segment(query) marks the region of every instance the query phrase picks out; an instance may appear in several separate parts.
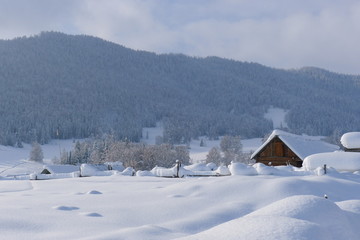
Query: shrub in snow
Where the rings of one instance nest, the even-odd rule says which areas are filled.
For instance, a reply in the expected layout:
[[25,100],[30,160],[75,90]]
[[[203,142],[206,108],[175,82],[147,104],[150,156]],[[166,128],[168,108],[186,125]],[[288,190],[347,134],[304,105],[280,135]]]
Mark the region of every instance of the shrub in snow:
[[309,171],[317,169],[318,167],[322,167],[326,164],[328,167],[332,167],[338,171],[350,171],[352,172],[360,170],[360,153],[354,152],[342,152],[333,152],[314,154],[309,156],[304,159],[303,164],[304,169]]
[[236,162],[231,162],[231,163],[228,168],[232,176],[233,175],[257,175],[257,171],[252,167],[248,165],[242,163]]

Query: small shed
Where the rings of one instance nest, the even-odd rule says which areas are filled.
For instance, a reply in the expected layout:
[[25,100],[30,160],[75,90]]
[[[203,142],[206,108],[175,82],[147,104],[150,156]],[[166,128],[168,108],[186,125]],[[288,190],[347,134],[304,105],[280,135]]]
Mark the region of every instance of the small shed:
[[305,135],[297,135],[289,133],[284,131],[278,130],[274,130],[267,140],[252,154],[251,159],[254,159],[257,163],[259,162],[268,165],[276,166],[283,165],[292,165],[296,167],[302,167],[302,163],[305,158],[310,155],[317,153],[328,152],[332,152],[338,150],[339,146],[327,143],[323,141],[318,137],[313,137]]
[[360,132],[347,132],[349,133],[345,133],[341,138],[340,141],[344,148],[344,151],[349,152],[360,152]]
[[80,171],[80,167],[79,166],[71,165],[44,165],[41,174],[54,174],[67,173],[71,173]]

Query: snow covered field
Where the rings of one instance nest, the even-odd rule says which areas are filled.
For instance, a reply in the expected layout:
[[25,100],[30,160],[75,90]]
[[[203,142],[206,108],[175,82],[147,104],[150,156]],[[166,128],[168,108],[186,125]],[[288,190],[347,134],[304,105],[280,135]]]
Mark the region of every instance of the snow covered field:
[[[234,163],[231,169],[233,175],[224,177],[180,178],[140,177],[123,176],[119,175],[31,181],[27,180],[5,180],[2,176],[34,172],[42,168],[42,164],[31,163],[27,160],[31,147],[26,144],[23,149],[0,146],[0,239],[119,239],[128,240],[195,239],[200,240],[219,239],[234,240],[240,239],[253,240],[257,239],[278,240],[287,239],[304,240],[358,240],[360,235],[360,173],[339,173],[331,169],[324,176],[319,169],[312,171],[295,171],[290,167],[285,166],[276,168],[258,164],[253,167]],[[54,141],[42,147],[47,162],[60,154],[60,149],[71,149],[73,141]],[[195,162],[203,159],[211,147],[218,146],[219,141],[206,141],[204,147],[200,147],[200,140],[192,141],[190,147],[191,157]],[[244,152],[254,150],[261,144],[261,139],[242,140]],[[149,135],[159,133],[155,131]]]
[[[360,175],[349,173],[344,174],[334,173],[329,175],[286,176],[274,175],[241,176],[171,179],[167,178],[115,176],[61,179],[38,181],[0,181],[0,225],[1,239],[178,239],[268,239],[315,239],[319,240],[360,239]],[[324,198],[325,193],[329,199]]]

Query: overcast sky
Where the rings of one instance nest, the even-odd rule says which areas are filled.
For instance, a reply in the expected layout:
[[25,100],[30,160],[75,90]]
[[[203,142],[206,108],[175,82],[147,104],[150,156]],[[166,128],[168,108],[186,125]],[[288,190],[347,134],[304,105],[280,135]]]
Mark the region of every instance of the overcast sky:
[[27,36],[50,30],[73,34],[88,34],[118,43],[127,47],[161,53],[182,53],[193,56],[218,56],[243,61],[256,62],[269,66],[280,68],[299,68],[305,66],[315,66],[342,73],[360,74],[360,0],[355,0],[0,0],[0,39],[9,39],[20,36]]

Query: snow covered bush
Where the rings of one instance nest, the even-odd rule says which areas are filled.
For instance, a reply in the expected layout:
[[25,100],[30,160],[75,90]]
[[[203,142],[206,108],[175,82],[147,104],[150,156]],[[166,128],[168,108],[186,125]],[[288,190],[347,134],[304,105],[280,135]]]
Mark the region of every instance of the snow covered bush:
[[231,173],[231,175],[249,175],[247,176],[253,175],[257,175],[257,170],[252,167],[248,165],[241,163],[235,162],[231,162],[231,163],[228,168]]

